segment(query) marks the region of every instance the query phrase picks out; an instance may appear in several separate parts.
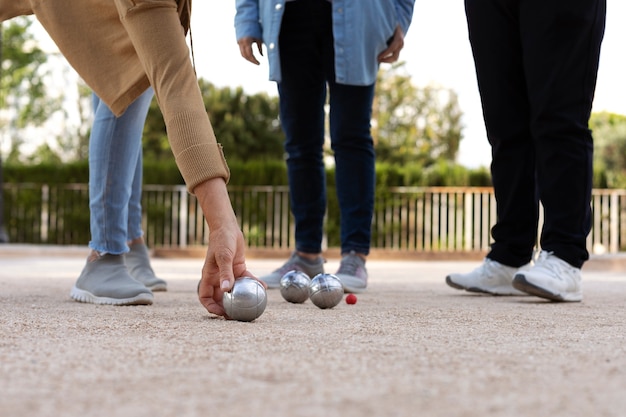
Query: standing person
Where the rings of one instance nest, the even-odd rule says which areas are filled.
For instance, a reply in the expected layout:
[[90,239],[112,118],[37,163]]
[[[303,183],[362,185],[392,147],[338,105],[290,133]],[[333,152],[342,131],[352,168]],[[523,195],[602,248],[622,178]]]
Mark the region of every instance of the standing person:
[[[588,257],[586,239],[591,227],[592,154],[593,142],[588,125],[596,83],[601,43],[604,33],[607,0],[465,0],[467,20],[488,138],[492,148],[491,172],[497,205],[497,221],[492,230],[493,244],[483,264],[471,273],[447,275],[446,282],[454,288],[500,295],[534,295],[551,301],[582,301],[581,268]],[[544,222],[539,242],[542,250],[533,265],[519,269],[530,262],[537,237],[539,202],[544,206]]]
[[375,155],[370,125],[376,77],[380,62],[397,62],[412,17],[414,0],[372,0],[364,2],[353,0],[237,0],[235,23],[237,39],[242,57],[255,64],[259,64],[253,52],[254,43],[262,55],[261,43],[266,43],[271,79],[277,82],[280,104],[280,118],[286,137],[285,145],[292,212],[295,218],[295,250],[285,264],[268,275],[259,278],[271,288],[278,287],[281,277],[289,270],[301,270],[311,277],[323,271],[322,242],[324,217],[326,209],[326,183],[323,157],[325,106],[327,89],[329,94],[331,147],[335,157],[337,194],[340,210],[341,248],[342,258],[337,275],[348,293],[366,290],[368,277],[365,262],[370,249],[375,183]]
[[77,301],[98,304],[126,305],[153,304],[152,291],[166,291],[167,282],[156,277],[150,263],[149,254],[143,238],[141,197],[142,191],[143,154],[141,141],[144,124],[153,95],[153,89],[149,88],[127,108],[123,115],[117,118],[96,94],[92,94],[94,120],[90,136],[89,163],[90,174],[89,178],[91,250],[84,268],[71,291],[71,297]]
[[152,86],[164,118],[171,148],[188,190],[196,196],[206,219],[210,233],[206,256],[198,289],[199,301],[211,313],[224,316],[223,293],[231,288],[236,278],[253,275],[245,265],[245,242],[230,201],[226,185],[230,174],[221,147],[217,142],[203,102],[185,38],[189,28],[191,8],[191,0],[87,0],[69,3],[63,0],[0,0],[0,21],[24,14],[34,14],[71,65],[116,116],[120,116],[148,87]]

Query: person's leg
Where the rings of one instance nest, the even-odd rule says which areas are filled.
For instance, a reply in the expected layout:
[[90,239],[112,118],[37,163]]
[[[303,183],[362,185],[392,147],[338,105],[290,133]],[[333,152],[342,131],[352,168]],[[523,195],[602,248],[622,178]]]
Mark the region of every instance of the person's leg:
[[128,252],[128,241],[136,236],[128,235],[129,217],[129,206],[133,189],[138,184],[134,182],[137,170],[142,168],[137,166],[141,149],[141,138],[146,115],[152,96],[152,92],[150,88],[134,102],[120,118],[116,117],[107,106],[94,94],[94,120],[90,140],[89,161],[90,179],[91,240],[89,245],[93,250],[118,255]]
[[513,284],[516,288],[536,296],[557,301],[582,301],[581,267],[588,258],[586,239],[591,227],[591,207],[593,142],[588,123],[591,112],[598,68],[600,48],[605,28],[606,0],[561,0],[546,4],[537,0],[523,2],[520,15],[520,26],[523,34],[524,60],[529,93],[531,129],[536,151],[538,192],[545,212],[541,240],[542,253],[531,270],[516,274]]
[[524,53],[524,62],[530,106],[530,127],[536,151],[536,165],[539,196],[544,208],[544,222],[541,238],[542,249],[551,252],[575,267],[580,268],[588,258],[586,239],[591,227],[591,208],[593,141],[588,125],[595,90],[601,42],[603,37],[606,11],[605,0],[559,0],[546,4],[539,0],[523,1],[520,16],[520,23]]
[[325,26],[325,20],[320,21],[319,16],[311,5],[315,2],[304,1],[287,4],[283,18],[279,40],[282,79],[278,85],[280,104],[281,125],[286,137],[285,145],[292,211],[296,221],[296,249],[303,253],[319,254],[322,250],[323,224],[326,207],[326,178],[323,157],[326,86],[319,37]]
[[522,295],[526,294],[512,287],[513,277],[520,267],[530,262],[536,241],[539,207],[538,197],[535,186],[535,153],[530,128],[530,113],[523,61],[522,39],[519,27],[519,0],[464,0],[470,41],[473,54],[487,135],[492,149],[491,174],[497,206],[497,221],[491,231],[493,239],[491,249],[483,263],[470,273],[453,273],[446,276],[446,283],[453,288],[498,295]]
[[[131,192],[128,204],[128,219],[127,230],[129,244],[143,238],[144,233],[142,225],[142,220],[143,216],[141,200],[142,199],[143,177],[143,153],[140,147],[135,164],[135,170],[132,179]],[[148,110],[149,106],[148,104],[146,111]]]
[[353,251],[363,255],[369,255],[371,240],[371,228],[374,206],[375,180],[375,152],[370,130],[370,124],[375,86],[350,86],[330,82],[330,122],[331,144],[335,160],[335,179],[340,210],[341,242],[342,255]]
[[131,304],[152,304],[152,293],[144,285],[132,278],[124,262],[123,254],[129,251],[127,240],[128,209],[136,166],[141,148],[141,137],[147,111],[152,95],[150,90],[143,93],[118,119],[111,111],[95,94],[93,95],[94,119],[90,139],[89,165],[90,171],[90,206],[92,238],[89,245],[92,250],[86,264],[71,293],[76,301],[104,304],[126,305]]
[[375,155],[373,141],[370,131],[370,123],[375,86],[348,86],[329,81],[330,89],[330,121],[331,143],[335,158],[335,175],[338,201],[340,210],[341,245],[342,260],[339,269],[336,274],[342,282],[345,290],[349,292],[359,292],[367,287],[367,272],[365,268],[365,261],[370,249],[371,237],[371,228],[374,206],[375,182]]
[[[130,197],[128,203],[127,218],[128,216],[127,235],[129,251],[125,253],[124,257],[125,263],[132,277],[143,284],[152,291],[165,291],[167,288],[167,282],[156,276],[150,264],[149,251],[145,244],[143,237],[142,219],[143,215],[141,201],[142,196],[143,174],[143,168],[142,147],[140,146],[136,161],[134,162],[135,168],[132,178]],[[149,90],[140,97],[141,103],[135,104],[141,108],[141,114],[137,108],[136,119],[141,119],[145,120],[153,95],[153,91],[151,87]],[[137,129],[133,129],[133,136],[125,138],[127,140],[134,140],[141,143],[143,128],[143,123],[141,123],[141,130]]]
[[295,220],[295,239],[296,249],[288,261],[270,274],[260,278],[271,288],[278,287],[281,277],[287,272],[294,269],[307,273],[311,278],[319,273],[323,272],[322,245],[324,219],[326,208],[326,179],[323,155],[326,88],[320,40],[320,33],[327,33],[330,27],[330,5],[316,1],[298,1],[286,3],[279,39],[282,78],[278,85],[281,125],[286,137],[285,145],[287,169],[290,194],[291,211]]
[[535,152],[530,130],[530,112],[523,60],[524,54],[519,26],[518,1],[502,0],[465,0],[466,12],[469,32],[488,139],[492,147],[492,160],[491,169],[494,191],[497,203],[497,221],[492,230],[493,243],[488,258],[508,266],[518,267],[529,262],[536,242],[538,215],[538,198],[535,185]]

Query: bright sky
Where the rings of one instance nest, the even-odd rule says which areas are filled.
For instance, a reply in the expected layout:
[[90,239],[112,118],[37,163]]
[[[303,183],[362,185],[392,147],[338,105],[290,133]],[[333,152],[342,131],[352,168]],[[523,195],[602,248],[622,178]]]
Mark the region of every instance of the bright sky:
[[[467,167],[488,166],[490,161],[490,150],[485,135],[472,57],[467,35],[467,30],[462,0],[440,0],[436,1],[417,1],[412,24],[405,39],[405,45],[401,56],[416,86],[434,84],[453,89],[458,95],[461,108],[464,114],[464,138],[461,142],[459,162]],[[234,25],[235,1],[215,1],[195,0],[193,4],[192,31],[196,65],[199,76],[219,87],[228,86],[242,86],[247,93],[265,91],[273,95],[277,93],[275,83],[268,81],[268,70],[266,58],[261,57],[262,66],[254,66],[240,57],[235,37]],[[602,48],[600,67],[593,111],[605,110],[626,115],[626,63],[623,42],[626,38],[626,0],[608,0],[607,28]]]

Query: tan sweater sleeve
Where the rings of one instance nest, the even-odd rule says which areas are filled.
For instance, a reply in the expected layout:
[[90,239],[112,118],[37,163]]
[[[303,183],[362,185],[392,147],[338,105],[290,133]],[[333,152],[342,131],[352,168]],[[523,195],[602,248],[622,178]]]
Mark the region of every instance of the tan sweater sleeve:
[[[199,184],[207,180],[220,177],[228,182],[230,174],[223,152],[222,146],[216,141],[213,130],[206,113],[198,115],[188,112],[179,113],[168,122],[168,134],[172,150],[179,169],[185,181],[187,188],[190,192]],[[210,139],[206,140],[208,135]]]

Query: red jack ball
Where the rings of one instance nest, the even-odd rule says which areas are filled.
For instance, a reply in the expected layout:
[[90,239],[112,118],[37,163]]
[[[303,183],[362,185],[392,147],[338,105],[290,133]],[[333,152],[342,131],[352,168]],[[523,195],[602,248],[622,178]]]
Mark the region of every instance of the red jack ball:
[[349,304],[355,304],[357,303],[357,299],[356,295],[352,294],[348,294],[346,297],[346,303]]

